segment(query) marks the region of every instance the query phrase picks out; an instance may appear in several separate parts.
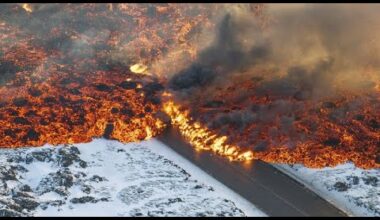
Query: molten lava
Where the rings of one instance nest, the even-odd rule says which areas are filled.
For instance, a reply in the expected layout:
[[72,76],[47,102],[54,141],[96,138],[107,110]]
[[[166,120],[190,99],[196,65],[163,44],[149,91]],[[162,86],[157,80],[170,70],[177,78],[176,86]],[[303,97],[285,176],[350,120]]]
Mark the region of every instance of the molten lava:
[[131,66],[130,69],[131,72],[139,74],[146,74],[147,66],[142,64],[135,64]]
[[23,9],[28,12],[33,12],[32,6],[29,4],[23,3],[22,6]]
[[[159,135],[169,124],[164,122],[162,115],[164,111],[170,118],[171,124],[176,127],[188,142],[198,150],[208,150],[232,160],[240,161],[258,159],[275,163],[301,163],[308,167],[318,167],[333,166],[350,161],[363,168],[380,168],[380,83],[377,78],[372,90],[359,93],[342,92],[338,97],[322,100],[305,99],[303,88],[293,96],[264,91],[263,87],[267,81],[257,77],[245,77],[241,80],[232,79],[222,86],[205,86],[192,94],[192,100],[180,100],[168,87],[165,72],[182,67],[177,61],[188,65],[198,58],[201,47],[198,43],[200,29],[205,29],[205,33],[214,31],[213,16],[222,5],[130,4],[82,4],[51,6],[23,4],[19,5],[10,4],[0,8],[0,147],[42,146],[46,143],[56,144],[87,142],[96,137],[103,137],[124,142],[131,142],[148,139]],[[261,28],[265,29],[268,25],[267,18],[261,14],[263,5],[251,5],[251,9],[262,22]],[[46,18],[52,11],[58,11],[52,22]]]
[[181,111],[179,106],[175,104],[171,101],[164,103],[164,111],[170,116],[172,125],[178,127],[179,131],[190,144],[199,150],[210,150],[220,155],[225,156],[231,160],[253,160],[253,155],[251,151],[242,152],[242,150],[237,147],[232,145],[226,144],[227,136],[219,136],[213,132],[208,129],[207,127],[203,126],[198,122],[193,121],[189,115],[189,111]]
[[[380,93],[376,92],[364,93],[357,95],[342,94],[340,98],[323,101],[300,100],[295,97],[280,96],[268,93],[261,94],[258,89],[261,84],[254,79],[250,82],[246,81],[230,80],[231,83],[223,88],[217,88],[216,91],[202,90],[187,106],[191,106],[192,116],[196,120],[203,124],[207,124],[208,130],[218,137],[227,136],[229,141],[222,141],[228,147],[231,143],[235,148],[250,149],[254,158],[273,163],[286,163],[290,164],[301,163],[308,167],[318,168],[328,166],[334,166],[351,161],[361,168],[379,168],[380,140]],[[200,98],[205,94],[215,94],[205,100]],[[245,94],[240,93],[244,87]],[[244,99],[238,98],[243,95]]]
[[[19,76],[18,81],[0,88],[0,95],[7,98],[0,103],[0,121],[2,138],[0,140],[0,147],[40,146],[46,143],[54,144],[88,142],[94,137],[104,137],[125,142],[131,142],[146,139],[159,134],[165,125],[153,115],[160,107],[155,103],[144,97],[144,89],[138,86],[143,84],[133,73],[127,73],[104,71],[97,71],[89,75],[83,74],[66,74],[62,72],[58,75],[46,76],[46,81],[40,84],[32,83],[38,80],[30,76]],[[22,85],[15,85],[17,83],[22,83]],[[127,82],[126,78],[132,79]],[[18,87],[22,86],[22,91]]]

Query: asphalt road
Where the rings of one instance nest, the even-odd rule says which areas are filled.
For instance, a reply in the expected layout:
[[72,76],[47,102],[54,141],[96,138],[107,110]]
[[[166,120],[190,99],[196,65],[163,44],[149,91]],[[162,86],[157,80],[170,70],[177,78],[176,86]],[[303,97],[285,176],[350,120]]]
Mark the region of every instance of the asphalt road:
[[168,128],[158,139],[186,158],[219,181],[239,194],[264,212],[270,216],[345,216],[347,215],[298,182],[267,163],[261,161],[241,162],[231,162],[226,159],[209,152],[197,152],[182,138],[177,130],[173,128]]

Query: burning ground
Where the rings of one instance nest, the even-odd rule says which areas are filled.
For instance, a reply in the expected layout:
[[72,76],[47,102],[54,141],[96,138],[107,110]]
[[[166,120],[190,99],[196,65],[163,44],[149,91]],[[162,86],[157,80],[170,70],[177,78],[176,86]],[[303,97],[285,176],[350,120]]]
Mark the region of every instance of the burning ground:
[[[379,128],[379,75],[378,62],[373,56],[378,57],[368,47],[378,48],[378,43],[371,36],[373,28],[378,25],[374,11],[367,6],[356,8],[352,5],[336,6],[316,5],[306,6],[301,4],[299,8],[281,9],[281,6],[268,7],[275,22],[263,31],[259,23],[251,22],[249,13],[242,11],[227,14],[221,18],[213,43],[200,52],[197,60],[173,76],[169,82],[169,86],[185,108],[190,109],[188,116],[198,121],[194,126],[204,125],[210,133],[204,135],[202,131],[189,133],[190,128],[183,128],[183,133],[193,139],[203,139],[194,141],[196,146],[210,146],[213,150],[234,158],[255,158],[270,162],[291,163],[301,163],[308,167],[334,166],[351,160],[359,167],[368,168],[379,168],[380,137]],[[219,137],[210,145],[208,137],[215,134]],[[361,33],[350,36],[344,35],[360,29]],[[173,120],[179,125],[187,120]],[[360,49],[351,48],[354,41]],[[286,35],[294,39],[285,40]],[[180,115],[175,111],[171,111],[175,115]]]
[[126,142],[144,140],[160,134],[169,123],[175,125],[194,147],[213,151],[234,160],[260,159],[268,162],[301,163],[309,167],[333,166],[350,161],[363,168],[380,168],[380,126],[378,44],[374,35],[378,20],[373,6],[304,6],[285,8],[280,6],[247,4],[239,5],[137,4],[52,4],[38,5],[6,4],[0,8],[0,97],[0,147],[40,146],[46,143],[56,144],[89,142],[92,138],[101,136]]

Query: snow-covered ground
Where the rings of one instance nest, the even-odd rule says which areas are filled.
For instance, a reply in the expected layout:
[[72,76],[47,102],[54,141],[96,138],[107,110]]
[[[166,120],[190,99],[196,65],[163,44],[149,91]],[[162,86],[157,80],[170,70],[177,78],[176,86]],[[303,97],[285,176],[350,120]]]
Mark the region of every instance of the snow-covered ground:
[[0,149],[0,216],[146,216],[266,216],[260,210],[173,151],[155,139],[138,143],[123,144],[119,142],[101,139],[96,139],[89,143],[53,147],[48,145],[38,148]]
[[288,174],[300,182],[304,184],[323,198],[329,201],[337,207],[344,211],[351,216],[380,216],[380,184],[378,180],[380,179],[380,169],[364,170],[356,167],[350,163],[349,163],[332,168],[314,169],[307,168],[301,165],[292,165],[276,164],[276,167]]

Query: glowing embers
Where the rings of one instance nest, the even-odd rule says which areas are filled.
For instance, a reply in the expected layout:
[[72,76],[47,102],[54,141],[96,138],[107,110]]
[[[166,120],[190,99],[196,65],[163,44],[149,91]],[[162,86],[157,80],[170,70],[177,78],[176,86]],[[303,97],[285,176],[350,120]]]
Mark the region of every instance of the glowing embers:
[[[41,146],[46,143],[55,144],[87,142],[96,137],[104,137],[110,139],[114,139],[124,142],[133,142],[148,139],[160,133],[166,125],[154,116],[159,108],[157,101],[159,93],[152,93],[147,87],[152,84],[151,79],[137,77],[133,74],[114,71],[98,71],[86,74],[82,73],[70,73],[50,71],[50,76],[42,82],[32,84],[35,78],[27,73],[23,75],[17,75],[15,80],[23,76],[23,85],[18,86],[16,91],[9,88],[14,87],[11,81],[8,87],[0,87],[0,95],[7,98],[0,103],[0,147]],[[148,97],[143,95],[147,91],[151,92]]]
[[[229,144],[245,149],[249,147],[253,152],[255,158],[271,163],[302,164],[308,167],[318,168],[335,166],[347,162],[353,162],[358,167],[368,169],[380,167],[380,99],[379,93],[370,92],[357,94],[351,93],[343,93],[332,98],[318,101],[312,100],[300,100],[292,96],[284,96],[274,95],[269,92],[261,94],[256,86],[245,86],[241,82],[231,80],[231,84],[211,92],[204,89],[200,95],[193,98],[194,102],[190,103],[193,119],[207,125],[210,132],[227,136]],[[250,96],[244,96],[244,99],[240,98],[243,88],[250,92]],[[203,99],[202,93],[210,95]]]
[[130,67],[130,71],[137,74],[147,74],[147,72],[146,72],[148,68],[146,65],[142,64],[135,64]]
[[[189,41],[195,28],[205,24],[204,20],[208,20],[208,12],[211,6],[171,5],[162,6],[155,5],[113,4],[83,4],[45,5],[19,4],[15,6],[5,4],[0,25],[0,36],[1,72],[6,72],[6,77],[0,76],[0,147],[40,146],[46,143],[54,144],[90,141],[94,137],[103,137],[128,142],[147,139],[157,135],[166,125],[154,115],[161,106],[160,95],[163,86],[153,80],[147,73],[147,67],[141,64],[151,64],[155,60],[172,52],[173,48],[186,50],[189,45],[177,39]],[[188,10],[197,15],[197,21],[186,27],[186,31],[179,34],[178,30],[194,18],[188,15]],[[63,20],[59,18],[44,19],[51,11],[59,11],[66,15]],[[28,23],[31,18],[37,22],[32,25],[18,25]],[[129,67],[132,61],[141,63]],[[15,13],[14,8],[19,9],[21,13]]]
[[33,12],[33,8],[32,8],[31,4],[23,3],[21,6],[23,9],[29,13]]
[[[343,122],[335,122],[328,118],[333,114],[333,110],[326,110],[321,113],[310,114],[313,105],[309,106],[309,111],[304,111],[294,123],[294,135],[277,133],[274,137],[271,133],[280,127],[274,119],[272,123],[260,121],[252,122],[247,125],[247,129],[240,132],[230,124],[228,124],[229,129],[224,136],[219,135],[219,128],[209,128],[196,121],[189,116],[189,111],[182,110],[181,106],[172,101],[164,102],[164,111],[170,116],[172,125],[178,128],[183,137],[196,149],[201,150],[209,150],[233,160],[238,160],[245,161],[255,159],[259,159],[271,163],[280,163],[293,164],[300,163],[308,167],[318,168],[325,167],[334,166],[351,161],[357,166],[366,169],[379,167],[379,146],[380,134],[375,131],[379,129],[375,113],[377,109],[366,109],[366,116],[361,116],[354,112],[344,118]],[[358,124],[358,120],[364,124],[368,124],[371,128],[365,128],[362,124]],[[248,131],[259,134],[255,139]],[[248,141],[252,144],[241,144],[241,140]],[[200,119],[207,112],[198,113]],[[228,109],[228,103],[225,103],[223,108]],[[333,106],[325,103],[323,106],[328,107]],[[261,126],[261,130],[257,130],[257,125]],[[265,105],[261,99],[256,100]],[[269,99],[267,105],[271,104]],[[347,100],[348,103],[353,100]],[[351,120],[351,124],[347,124]],[[315,127],[312,125],[320,125]]]
[[164,110],[171,118],[171,123],[178,128],[180,132],[189,143],[197,149],[206,150],[210,150],[218,154],[226,157],[232,160],[253,160],[253,154],[251,151],[247,151],[243,152],[240,148],[226,143],[227,137],[225,136],[218,137],[217,135],[199,123],[192,120],[189,116],[187,111],[181,111],[180,106],[175,104],[171,101],[164,103]]

